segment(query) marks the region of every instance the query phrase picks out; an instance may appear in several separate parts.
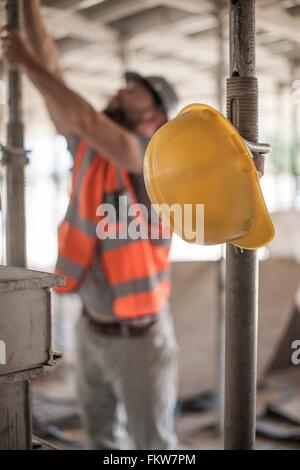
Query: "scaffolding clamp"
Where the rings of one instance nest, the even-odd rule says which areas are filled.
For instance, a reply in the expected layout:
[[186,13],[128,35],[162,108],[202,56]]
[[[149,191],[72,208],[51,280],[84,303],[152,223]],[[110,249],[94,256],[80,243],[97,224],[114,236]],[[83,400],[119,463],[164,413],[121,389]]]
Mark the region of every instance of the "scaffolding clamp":
[[48,353],[48,360],[46,365],[51,366],[55,366],[58,360],[62,359],[63,355],[62,353],[57,351],[49,350]]
[[270,144],[264,143],[257,143],[249,141],[245,139],[244,138],[245,143],[252,154],[259,178],[263,177],[264,171],[264,164],[265,156],[271,152],[272,148]]
[[[264,160],[265,156],[271,152],[272,148],[270,144],[264,143],[257,143],[246,140],[248,139],[243,139],[248,148],[252,154],[259,177],[259,178],[263,175],[263,171],[261,171],[260,167],[263,170]],[[244,250],[240,247],[234,246],[235,253],[238,255],[239,254],[243,254]]]
[[28,151],[26,151],[22,148],[7,146],[0,144],[0,148],[3,154],[1,162],[3,165],[12,164],[23,167],[28,164],[29,160],[27,156]]

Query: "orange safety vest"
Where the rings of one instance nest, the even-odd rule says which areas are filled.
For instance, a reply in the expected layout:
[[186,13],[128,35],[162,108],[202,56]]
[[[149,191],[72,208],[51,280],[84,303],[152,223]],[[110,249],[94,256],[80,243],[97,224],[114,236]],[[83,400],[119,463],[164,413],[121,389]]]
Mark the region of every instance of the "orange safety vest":
[[[111,288],[113,297],[113,314],[120,319],[131,319],[158,313],[170,296],[170,273],[168,257],[170,246],[171,231],[161,223],[158,217],[155,223],[151,217],[150,224],[140,213],[139,222],[147,225],[148,230],[158,234],[158,239],[130,239],[110,238],[98,239],[96,233],[97,225],[101,220],[97,214],[97,209],[101,203],[113,202],[118,195],[127,196],[129,204],[138,203],[136,194],[127,171],[122,171],[118,169],[111,163],[93,150],[85,140],[80,141],[75,157],[70,201],[66,216],[58,228],[59,252],[55,272],[66,276],[66,286],[54,289],[58,292],[63,293],[75,292],[79,288],[91,266],[94,256],[98,256],[99,267],[104,273]],[[123,221],[119,220],[117,224],[110,223],[108,218],[107,228],[109,232],[123,227]],[[96,255],[96,243],[101,243],[100,255]],[[164,233],[169,238],[163,237]]]

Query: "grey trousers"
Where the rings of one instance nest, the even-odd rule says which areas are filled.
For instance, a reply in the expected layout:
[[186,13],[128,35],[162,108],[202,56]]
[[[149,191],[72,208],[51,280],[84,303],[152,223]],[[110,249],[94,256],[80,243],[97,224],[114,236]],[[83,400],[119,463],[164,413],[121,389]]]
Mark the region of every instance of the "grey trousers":
[[175,449],[177,440],[174,428],[174,410],[176,403],[178,378],[177,373],[177,352],[178,348],[174,333],[173,319],[168,309],[158,314],[158,321],[150,327],[145,336],[135,337],[114,337],[103,335],[91,330],[86,317],[82,316],[76,326],[77,346],[77,385],[84,423],[88,432],[92,448],[97,449],[158,449]]

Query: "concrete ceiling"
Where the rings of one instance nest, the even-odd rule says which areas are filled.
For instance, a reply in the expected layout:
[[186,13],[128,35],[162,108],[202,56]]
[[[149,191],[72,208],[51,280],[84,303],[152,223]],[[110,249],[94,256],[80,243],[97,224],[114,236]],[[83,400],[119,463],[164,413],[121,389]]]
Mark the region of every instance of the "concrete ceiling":
[[[127,68],[146,73],[164,74],[177,88],[183,103],[198,100],[217,105],[217,96],[216,73],[219,61],[218,35],[216,9],[225,6],[222,12],[225,40],[224,54],[225,60],[225,81],[228,59],[228,0],[187,0],[42,0],[47,25],[58,45],[61,55],[61,65],[68,83],[97,106],[102,107],[107,99],[121,83],[122,72]],[[271,94],[276,92],[278,83],[291,83],[290,60],[300,61],[300,0],[257,0],[257,74],[260,80],[260,87],[263,93]],[[33,129],[36,122],[42,128],[41,121],[46,124],[42,113],[43,103],[27,82],[25,88],[25,102],[26,112]],[[1,23],[4,22],[3,8],[5,0],[0,0]]]

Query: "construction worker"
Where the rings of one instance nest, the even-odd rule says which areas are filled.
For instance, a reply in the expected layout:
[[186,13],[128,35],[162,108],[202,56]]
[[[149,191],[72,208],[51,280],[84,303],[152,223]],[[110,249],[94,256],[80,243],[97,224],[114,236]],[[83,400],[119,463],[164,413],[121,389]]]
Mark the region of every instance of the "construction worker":
[[177,346],[169,306],[170,286],[168,257],[170,238],[162,237],[163,228],[158,221],[153,222],[160,235],[155,239],[100,239],[96,234],[98,207],[109,202],[119,209],[118,224],[125,215],[119,205],[120,196],[127,196],[129,202],[142,203],[149,208],[150,203],[145,189],[142,172],[145,148],[149,139],[167,120],[170,112],[177,105],[177,96],[170,84],[161,77],[145,77],[132,73],[126,73],[126,84],[113,98],[104,112],[98,112],[84,99],[65,84],[59,66],[58,51],[44,24],[39,0],[23,0],[26,38],[7,26],[1,29],[3,53],[9,66],[24,72],[43,96],[51,118],[58,132],[66,137],[74,160],[73,181],[69,207],[65,218],[59,228],[59,255],[56,271],[65,275],[67,280],[62,292],[78,292],[83,302],[83,313],[76,328],[78,357],[76,367],[80,403],[92,447],[96,449],[173,449],[177,446],[173,418],[176,399],[177,377]]

